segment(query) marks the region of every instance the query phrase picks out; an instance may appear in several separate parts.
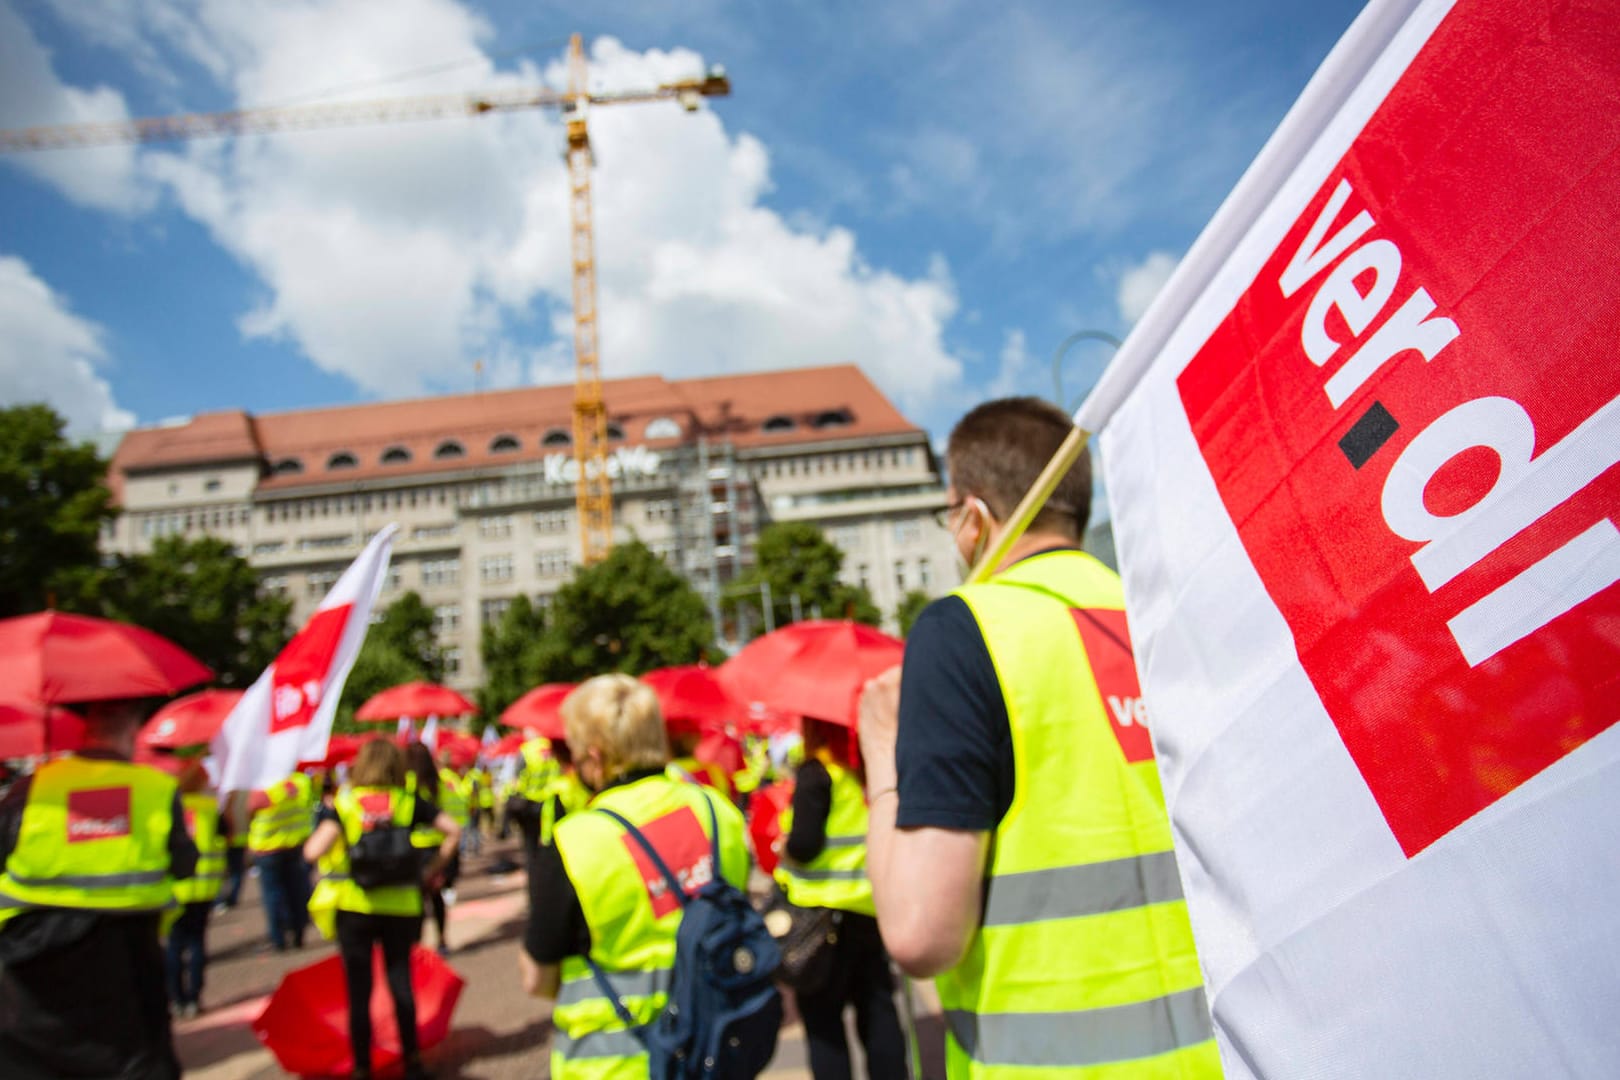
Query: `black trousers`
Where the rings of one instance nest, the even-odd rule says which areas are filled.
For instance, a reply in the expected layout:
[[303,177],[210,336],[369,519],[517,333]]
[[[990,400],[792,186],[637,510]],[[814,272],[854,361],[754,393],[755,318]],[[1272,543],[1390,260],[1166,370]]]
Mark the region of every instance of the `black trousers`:
[[366,914],[339,910],[336,914],[337,939],[347,984],[351,1044],[356,1076],[370,1076],[372,1030],[369,1007],[373,985],[373,946],[380,945],[384,959],[386,977],[394,1003],[404,1060],[408,1067],[419,1061],[415,1001],[410,979],[410,951],[420,935],[420,917]]
[[874,917],[846,912],[836,944],[831,973],[826,984],[812,993],[798,993],[796,999],[806,1036],[813,1080],[852,1080],[852,1063],[843,1020],[845,1006],[854,1006],[857,1032],[864,1049],[869,1080],[903,1080],[907,1074],[907,1056],[904,1036],[893,999],[894,981]]

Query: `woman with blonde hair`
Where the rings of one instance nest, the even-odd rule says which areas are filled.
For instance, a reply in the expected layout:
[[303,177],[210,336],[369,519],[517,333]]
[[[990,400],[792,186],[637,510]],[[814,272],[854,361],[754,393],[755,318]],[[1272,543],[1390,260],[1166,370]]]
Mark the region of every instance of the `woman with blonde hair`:
[[460,829],[456,822],[414,791],[407,791],[404,753],[389,740],[375,739],[363,745],[351,771],[350,780],[320,812],[316,828],[305,845],[304,858],[320,865],[321,879],[311,903],[311,916],[324,935],[337,938],[346,980],[354,1077],[371,1077],[371,1026],[369,1009],[372,987],[372,956],[375,945],[382,948],[386,977],[394,1003],[407,1080],[425,1077],[417,1041],[415,1003],[410,981],[410,948],[419,938],[422,915],[422,869],[416,850],[410,843],[411,830],[431,826],[444,835],[437,855],[424,871],[431,882],[458,847]]
[[620,823],[602,809],[614,812],[641,832],[684,889],[693,893],[719,873],[740,889],[745,887],[750,866],[741,815],[727,799],[665,774],[671,756],[658,700],[651,688],[627,675],[604,675],[583,682],[562,704],[567,739],[580,779],[595,793],[588,808],[557,821],[553,845],[537,849],[531,881],[531,910],[519,963],[527,992],[556,1000],[551,1075],[559,1080],[586,1075],[599,1078],[647,1077],[648,1057],[593,974],[592,963],[600,969],[625,1012],[641,1026],[657,1018],[667,1001],[682,906],[660,871],[642,869],[645,855]]

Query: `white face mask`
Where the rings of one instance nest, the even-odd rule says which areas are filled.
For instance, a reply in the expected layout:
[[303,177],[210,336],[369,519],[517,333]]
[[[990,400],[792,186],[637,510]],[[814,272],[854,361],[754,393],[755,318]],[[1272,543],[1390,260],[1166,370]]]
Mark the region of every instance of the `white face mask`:
[[[964,582],[973,569],[983,557],[990,541],[990,530],[988,526],[990,515],[987,505],[976,496],[969,496],[962,501],[957,522],[951,533],[957,566],[959,581]],[[971,558],[965,561],[961,553],[960,545],[956,542],[957,536],[968,518],[969,513],[976,510],[982,515],[984,523],[981,527],[979,536],[971,553]]]

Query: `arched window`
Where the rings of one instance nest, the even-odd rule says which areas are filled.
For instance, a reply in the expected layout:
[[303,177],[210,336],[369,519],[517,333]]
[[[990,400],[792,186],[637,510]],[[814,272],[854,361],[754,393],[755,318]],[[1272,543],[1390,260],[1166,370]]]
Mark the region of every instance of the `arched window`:
[[508,453],[515,452],[521,449],[521,442],[516,436],[509,434],[501,434],[492,440],[489,447],[490,453]]
[[434,451],[434,458],[441,460],[461,458],[465,456],[466,452],[464,446],[458,441],[452,439],[441,442]]
[[796,427],[796,423],[791,417],[779,414],[767,418],[761,426],[761,431],[768,434],[781,433],[791,431]]
[[357,467],[359,463],[357,457],[350,451],[341,451],[331,454],[326,463],[326,469],[333,470],[349,469]]
[[624,429],[619,423],[610,421],[606,425],[606,430],[607,436],[610,441],[623,441],[626,437]]
[[812,427],[819,429],[847,426],[853,423],[853,418],[848,409],[825,410],[817,414],[812,421]]
[[649,440],[658,439],[679,438],[682,434],[682,430],[679,424],[669,417],[658,417],[648,422],[644,432],[644,437]]
[[572,442],[572,437],[570,432],[562,428],[553,428],[546,431],[542,437],[541,442],[542,447],[552,448],[569,446]]
[[288,457],[276,462],[271,471],[275,475],[290,475],[301,474],[304,470],[303,464],[299,458]]
[[381,463],[387,465],[403,464],[411,461],[412,456],[409,450],[403,446],[395,445],[385,449],[380,458]]

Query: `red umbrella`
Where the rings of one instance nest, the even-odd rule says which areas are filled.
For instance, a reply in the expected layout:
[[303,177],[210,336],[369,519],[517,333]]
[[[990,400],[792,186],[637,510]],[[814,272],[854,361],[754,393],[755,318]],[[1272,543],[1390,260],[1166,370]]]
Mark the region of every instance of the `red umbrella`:
[[327,751],[324,757],[317,761],[309,762],[310,766],[330,769],[339,764],[353,761],[364,743],[380,736],[368,735],[350,735],[334,734],[328,737]]
[[[349,1076],[354,1069],[348,1036],[347,993],[341,958],[335,955],[286,974],[252,1025],[255,1034],[287,1072],[306,1077]],[[464,981],[443,959],[417,945],[411,952],[411,980],[415,996],[419,1045],[425,1050],[445,1039]],[[379,950],[374,954],[373,989],[370,1003],[373,1075],[379,1077],[398,1075],[403,1066],[393,1003],[387,984]]]
[[770,708],[851,726],[855,725],[860,694],[865,682],[900,662],[903,652],[903,642],[870,626],[845,620],[811,620],[788,625],[750,643],[721,668],[721,680],[739,700],[763,703]]
[[508,757],[520,753],[522,744],[532,737],[529,733],[520,730],[507,733],[489,747],[485,754],[489,758],[495,758]]
[[572,683],[548,683],[535,688],[526,693],[505,710],[500,717],[500,722],[509,727],[523,728],[542,737],[555,741],[565,740],[565,733],[560,711],[561,704],[577,685]]
[[243,695],[243,691],[211,689],[198,692],[176,699],[161,707],[143,726],[137,738],[138,745],[172,749],[179,747],[209,743],[219,731],[225,719]]
[[744,732],[767,736],[795,731],[799,728],[799,717],[792,713],[774,709],[759,701],[749,702],[742,725]]
[[183,649],[159,635],[139,627],[104,619],[49,611],[0,620],[0,654],[6,661],[0,668],[0,696],[53,703],[68,703],[170,695],[212,677],[211,670]]
[[710,731],[740,724],[746,712],[719,681],[716,669],[701,665],[685,665],[652,670],[641,676],[641,680],[653,689],[658,697],[667,728],[673,733],[681,731]]
[[355,715],[358,721],[384,721],[404,717],[451,716],[478,712],[476,705],[459,693],[442,685],[418,681],[398,685],[373,696],[360,706]]
[[780,814],[791,802],[794,784],[789,780],[767,785],[754,793],[748,804],[748,826],[757,862],[765,873],[772,874],[779,861],[778,843],[781,837]]
[[86,722],[78,715],[64,708],[47,706],[37,702],[0,698],[0,760],[36,756],[46,753],[77,750],[83,741]]

